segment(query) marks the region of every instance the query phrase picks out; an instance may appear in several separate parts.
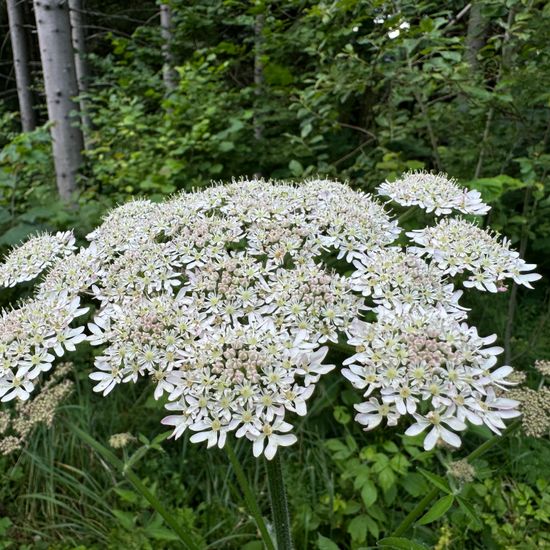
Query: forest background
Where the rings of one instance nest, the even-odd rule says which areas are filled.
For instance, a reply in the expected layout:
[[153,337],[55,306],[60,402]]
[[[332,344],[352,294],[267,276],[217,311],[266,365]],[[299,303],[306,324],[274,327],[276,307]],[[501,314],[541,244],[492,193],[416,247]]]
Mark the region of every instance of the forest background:
[[[550,285],[550,179],[550,3],[536,0],[416,1],[215,0],[129,3],[115,0],[85,0],[71,3],[73,50],[77,100],[71,106],[71,138],[64,151],[52,151],[46,82],[55,76],[40,57],[36,13],[51,2],[9,1],[0,3],[0,243],[4,251],[36,231],[74,229],[81,241],[109,208],[139,195],[158,201],[179,190],[189,190],[243,175],[297,180],[318,175],[346,180],[355,188],[367,191],[407,170],[444,171],[468,187],[479,190],[492,209],[483,222],[509,238],[527,261],[537,263],[544,277],[529,294],[513,286],[489,300],[476,295],[474,322],[483,334],[499,333],[507,361],[526,373],[528,386],[536,388],[544,383],[534,361],[550,359]],[[117,470],[79,440],[67,426],[73,422],[105,444],[113,433],[131,433],[127,448],[115,451],[124,461],[133,455],[132,469],[198,539],[213,548],[262,548],[222,451],[205,453],[183,440],[161,446],[152,442],[160,432],[160,409],[147,386],[128,387],[104,400],[93,394],[87,379],[91,354],[88,347],[75,359],[75,391],[63,406],[53,427],[35,429],[20,452],[0,457],[0,548],[178,548],[173,533]],[[365,434],[352,420],[356,396],[339,381],[329,379],[320,388],[308,420],[298,424],[301,443],[287,453],[286,468],[297,548],[364,548],[389,535],[433,483],[439,483],[465,498],[408,534],[432,548],[546,548],[550,547],[549,440],[515,433],[474,463],[475,475],[458,481],[449,464],[483,442],[487,434],[479,429],[455,455],[443,450],[423,452],[395,430]],[[267,492],[257,463],[244,455],[257,494],[267,507]],[[26,58],[14,56],[13,13],[16,9]],[[59,162],[77,163],[73,181],[60,182]],[[3,307],[17,300],[25,289],[3,293]],[[18,65],[27,74],[26,99],[22,97]],[[72,84],[58,79],[56,84],[65,96]],[[420,473],[421,469],[440,473],[431,479]]]

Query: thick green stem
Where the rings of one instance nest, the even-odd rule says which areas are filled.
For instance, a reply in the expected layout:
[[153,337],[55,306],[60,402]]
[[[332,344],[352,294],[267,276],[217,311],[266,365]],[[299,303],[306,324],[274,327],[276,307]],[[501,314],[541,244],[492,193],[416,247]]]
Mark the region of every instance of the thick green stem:
[[[437,496],[440,490],[438,487],[433,487],[413,509],[405,518],[393,533],[393,536],[401,536],[424,512],[427,507]],[[481,456],[487,451],[501,441],[507,436],[514,432],[519,427],[520,422],[516,421],[509,426],[501,436],[495,436],[485,442],[469,454],[465,459],[469,462]]]
[[259,506],[245,474],[237,457],[229,440],[227,440],[224,448],[225,448],[242,491],[249,510],[253,517],[260,532],[262,539],[267,550],[276,550],[264,520]]
[[265,460],[270,497],[277,542],[277,546],[278,550],[292,550],[293,548],[290,525],[290,519],[282,469],[279,451],[272,460]]
[[83,440],[93,448],[108,462],[115,468],[119,470],[141,495],[147,500],[154,510],[158,512],[167,524],[172,528],[186,548],[190,550],[198,550],[199,546],[195,542],[189,533],[168,511],[151,491],[146,487],[135,473],[121,460],[117,456],[87,433],[74,425],[69,427]]

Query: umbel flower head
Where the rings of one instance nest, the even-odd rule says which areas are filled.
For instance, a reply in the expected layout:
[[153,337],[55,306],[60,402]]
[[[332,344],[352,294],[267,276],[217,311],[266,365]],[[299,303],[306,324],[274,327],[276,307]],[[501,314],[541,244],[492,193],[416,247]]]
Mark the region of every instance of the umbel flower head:
[[394,201],[403,206],[417,206],[429,212],[434,212],[436,216],[450,214],[456,210],[465,214],[484,215],[489,211],[490,207],[482,202],[480,191],[474,190],[468,190],[462,187],[453,179],[442,173],[435,174],[424,171],[409,171],[393,182],[386,181],[377,189],[380,195],[388,196]]
[[[91,377],[96,391],[106,395],[119,386],[146,377],[153,378],[155,399],[164,396],[170,414],[161,421],[174,428],[174,437],[190,432],[190,441],[223,448],[229,434],[252,441],[253,454],[272,458],[279,447],[293,444],[292,417],[307,415],[307,404],[320,378],[336,367],[324,362],[330,346],[345,338],[358,350],[342,372],[368,399],[358,406],[357,420],[369,430],[384,420],[394,426],[402,416],[414,419],[408,433],[426,433],[426,449],[442,440],[457,446],[466,423],[485,424],[499,432],[505,419],[517,414],[515,402],[496,396],[495,389],[506,384],[511,367],[495,368],[498,348],[486,347],[494,338],[483,338],[465,323],[466,312],[446,266],[433,254],[394,245],[401,230],[384,207],[372,197],[337,182],[315,179],[298,185],[262,180],[241,180],[173,198],[161,204],[139,199],[113,210],[88,238],[90,245],[66,253],[52,252],[38,263],[16,249],[5,260],[36,276],[44,269],[32,298],[3,314],[0,323],[0,397],[4,400],[28,398],[37,377],[84,339],[100,349]],[[496,282],[508,276],[523,284],[535,279],[520,274],[532,265],[489,272]],[[486,233],[492,244],[486,255],[492,258],[511,255],[507,244]],[[82,316],[91,305],[94,309],[93,320],[83,327]]]

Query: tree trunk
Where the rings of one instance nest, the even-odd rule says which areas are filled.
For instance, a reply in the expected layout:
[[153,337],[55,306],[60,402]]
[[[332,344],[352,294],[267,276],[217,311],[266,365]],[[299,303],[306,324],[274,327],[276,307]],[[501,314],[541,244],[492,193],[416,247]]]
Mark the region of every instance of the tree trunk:
[[177,74],[174,68],[175,64],[175,61],[172,49],[173,34],[172,23],[172,14],[170,6],[164,3],[160,5],[161,35],[163,41],[162,50],[164,60],[163,71],[163,79],[166,89],[167,95],[177,87]]
[[89,76],[88,65],[86,61],[86,53],[83,6],[85,0],[69,0],[69,4],[72,40],[74,52],[75,67],[77,80],[80,107],[80,116],[82,124],[85,150],[90,148],[90,140],[89,136],[91,125],[88,106],[86,98],[81,96],[87,93]]
[[22,130],[26,132],[34,130],[36,125],[36,120],[33,108],[29,59],[27,48],[23,8],[21,0],[7,0],[7,7],[10,33],[13,56]]
[[79,110],[73,99],[78,93],[78,89],[72,44],[68,0],[34,0],[35,13],[44,80],[49,120],[52,124],[51,131],[57,185],[60,196],[66,200],[71,200],[77,188],[76,178],[82,159],[83,138],[81,130],[74,125],[79,121],[72,113]]
[[466,38],[465,39],[465,57],[473,72],[478,70],[479,65],[477,57],[479,52],[485,43],[485,36],[487,28],[487,21],[482,12],[482,7],[479,1],[473,1],[471,5]]

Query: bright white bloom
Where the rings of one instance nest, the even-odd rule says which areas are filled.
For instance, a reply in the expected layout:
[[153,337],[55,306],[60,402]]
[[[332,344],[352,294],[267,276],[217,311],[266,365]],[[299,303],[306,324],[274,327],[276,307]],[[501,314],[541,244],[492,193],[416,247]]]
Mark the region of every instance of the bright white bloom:
[[[469,191],[458,184],[455,179],[450,179],[444,174],[434,174],[423,171],[413,171],[405,174],[393,182],[386,181],[377,189],[380,195],[388,196],[394,201],[404,206],[416,205],[428,212],[433,212],[438,216],[444,214],[450,214],[454,209],[466,214],[485,215],[491,208],[482,202],[480,193],[475,190]],[[399,30],[393,31],[399,34]]]
[[471,274],[463,285],[496,293],[500,282],[507,278],[513,279],[517,283],[532,289],[530,283],[541,278],[541,274],[527,273],[535,268],[535,264],[526,264],[516,251],[510,249],[510,242],[506,239],[499,241],[496,236],[463,219],[450,219],[444,218],[437,225],[420,230],[416,230],[406,233],[419,246],[409,248],[414,254],[429,256],[443,273],[453,276],[469,270]]
[[[404,315],[395,310],[379,307],[377,321],[373,323],[354,322],[349,330],[349,343],[356,346],[357,353],[343,362],[348,365],[341,373],[370,400],[355,406],[358,412],[356,420],[370,430],[386,419],[388,425],[395,425],[401,416],[413,415],[417,422],[404,433],[414,436],[432,425],[424,441],[425,449],[430,450],[440,440],[456,447],[460,446],[460,438],[450,430],[465,430],[464,419],[476,424],[485,424],[497,433],[504,425],[502,420],[518,415],[516,401],[495,397],[495,383],[513,371],[507,366],[491,372],[496,362],[496,356],[502,352],[502,348],[487,345],[494,341],[494,337],[480,338],[475,329],[446,312],[443,308],[411,309]],[[427,409],[426,415],[419,412]]]
[[28,240],[22,245],[12,250],[4,259],[0,267],[0,286],[11,287],[21,282],[29,281],[35,278],[58,259],[71,254],[75,248],[75,239],[72,232],[59,232],[53,235],[45,234],[33,237]]
[[455,290],[453,284],[445,280],[440,269],[427,263],[419,256],[396,247],[387,247],[383,249],[369,251],[353,264],[356,269],[351,276],[353,283],[353,289],[359,291],[365,296],[371,296],[375,304],[402,310],[418,305],[427,306],[441,305],[450,314],[455,313],[462,317],[464,309],[457,303],[463,292]]
[[418,434],[431,427],[426,436],[424,443],[424,447],[427,451],[433,449],[438,442],[442,441],[453,447],[458,448],[462,444],[459,436],[448,428],[458,431],[465,430],[468,426],[451,414],[442,412],[441,410],[432,410],[424,417],[419,415],[415,415],[416,423],[412,425],[405,431],[405,435],[413,436]]
[[[496,367],[498,349],[465,323],[466,313],[451,277],[468,268],[486,289],[507,276],[526,285],[537,278],[509,247],[489,235],[487,239],[460,241],[464,226],[441,225],[408,235],[420,246],[404,249],[393,244],[402,230],[373,197],[331,180],[311,180],[298,185],[259,180],[242,180],[175,197],[161,204],[138,199],[113,210],[88,237],[89,246],[75,250],[72,234],[39,237],[51,248],[38,249],[32,241],[11,252],[0,271],[8,284],[33,278],[44,270],[33,297],[0,315],[0,400],[27,399],[40,377],[85,339],[98,349],[91,375],[94,391],[106,395],[116,388],[148,376],[155,383],[154,398],[167,397],[166,409],[171,412],[161,422],[173,428],[174,438],[190,432],[190,442],[223,447],[228,436],[250,439],[254,455],[272,459],[279,447],[295,444],[291,418],[306,415],[308,402],[321,378],[336,368],[325,361],[330,347],[345,336],[358,353],[346,360],[342,372],[368,399],[357,407],[357,420],[369,430],[383,423],[394,426],[402,416],[414,416],[418,433],[431,425],[426,441],[427,448],[441,439],[454,446],[464,423],[485,424],[497,432],[516,413],[515,402],[495,393],[509,384],[510,367]],[[461,190],[447,193],[453,209],[481,213],[484,207],[475,195]],[[423,203],[439,214],[452,208],[438,200],[437,193],[424,189]],[[94,318],[82,319],[81,299],[94,306]]]

